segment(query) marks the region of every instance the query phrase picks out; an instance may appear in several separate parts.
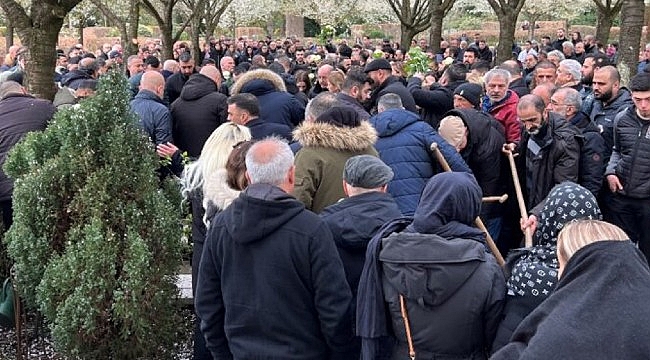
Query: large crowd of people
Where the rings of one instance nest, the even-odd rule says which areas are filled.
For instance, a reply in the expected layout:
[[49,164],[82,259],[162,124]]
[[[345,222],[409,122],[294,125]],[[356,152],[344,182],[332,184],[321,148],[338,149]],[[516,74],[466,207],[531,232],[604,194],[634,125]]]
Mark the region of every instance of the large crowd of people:
[[[53,102],[32,97],[22,86],[26,48],[9,47],[0,78],[0,166],[9,151],[27,132],[43,130],[57,109],[73,109],[94,94],[98,78],[114,67],[125,72],[132,96],[131,107],[159,156],[172,159],[159,173],[180,179],[183,198],[192,205],[192,273],[196,315],[194,359],[422,359],[650,358],[647,295],[650,291],[650,234],[645,227],[650,218],[650,43],[641,55],[637,75],[624,85],[617,67],[617,44],[603,45],[592,36],[558,29],[555,41],[548,37],[514,46],[508,60],[496,64],[493,50],[480,34],[442,40],[435,54],[424,39],[413,40],[431,59],[427,72],[406,73],[407,52],[387,39],[374,43],[368,38],[322,45],[292,37],[260,40],[208,37],[199,50],[180,42],[173,45],[174,58],[162,59],[160,42],[148,41],[124,61],[120,44],[105,44],[93,54],[80,45],[59,52],[53,81],[59,89]],[[11,226],[12,181],[0,171],[4,226]],[[477,216],[485,222],[485,230],[476,226]],[[524,244],[524,233],[531,234],[532,243]]]

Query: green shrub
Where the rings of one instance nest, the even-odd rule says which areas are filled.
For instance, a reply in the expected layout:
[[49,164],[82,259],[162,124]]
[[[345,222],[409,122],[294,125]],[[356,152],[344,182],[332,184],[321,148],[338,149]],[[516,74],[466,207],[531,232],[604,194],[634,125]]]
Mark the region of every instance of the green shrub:
[[178,293],[175,284],[175,274],[180,265],[180,213],[159,187],[159,181],[155,171],[158,164],[152,144],[137,127],[137,120],[129,108],[129,95],[126,80],[121,74],[113,72],[101,79],[97,96],[83,101],[79,108],[59,111],[49,127],[43,133],[31,133],[11,151],[3,170],[15,180],[14,201],[14,223],[6,235],[7,250],[16,265],[21,293],[29,306],[39,309],[48,321],[57,351],[68,356],[85,359],[111,358],[115,359],[166,358],[174,345],[174,331],[177,326],[176,308]]

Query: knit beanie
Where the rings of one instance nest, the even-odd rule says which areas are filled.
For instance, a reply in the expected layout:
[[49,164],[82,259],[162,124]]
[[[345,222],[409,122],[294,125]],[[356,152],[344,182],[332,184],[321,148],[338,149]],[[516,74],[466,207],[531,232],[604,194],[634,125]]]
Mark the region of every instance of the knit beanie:
[[471,103],[474,107],[478,109],[480,107],[481,101],[482,90],[482,86],[478,84],[467,82],[469,83],[464,83],[458,86],[454,91],[454,95],[458,95],[464,98]]
[[456,116],[447,116],[441,120],[438,131],[441,136],[452,146],[456,148],[461,143],[466,131],[466,127],[463,121],[460,117]]

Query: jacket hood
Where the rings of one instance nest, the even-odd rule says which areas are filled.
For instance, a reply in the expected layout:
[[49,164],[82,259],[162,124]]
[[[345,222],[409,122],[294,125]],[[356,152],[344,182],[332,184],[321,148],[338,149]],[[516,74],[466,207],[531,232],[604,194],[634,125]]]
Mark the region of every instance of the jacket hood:
[[630,91],[626,88],[625,87],[621,87],[616,97],[612,102],[605,106],[603,107],[606,108],[621,109],[626,105],[631,105],[633,104]]
[[272,71],[265,69],[259,69],[255,70],[249,71],[240,76],[230,89],[231,96],[241,92],[246,93],[250,93],[256,96],[275,91],[286,92],[286,87],[282,77]]
[[373,116],[370,120],[371,123],[378,132],[379,137],[386,137],[391,136],[400,131],[404,128],[420,120],[419,115],[403,109],[390,109]]
[[365,250],[368,243],[374,235],[387,221],[401,217],[401,213],[397,205],[390,194],[378,192],[370,192],[344,199],[324,209],[320,215],[328,224],[333,234],[337,246],[341,248]]
[[192,74],[184,85],[181,91],[180,98],[187,101],[191,101],[199,99],[209,94],[215,92],[219,92],[216,83],[211,79],[204,75],[200,74]]
[[368,121],[362,121],[360,126],[352,128],[348,127],[340,127],[326,123],[304,122],[293,131],[293,138],[303,146],[322,147],[338,150],[355,151],[362,151],[375,144],[377,137],[377,132]]
[[472,225],[481,211],[482,191],[472,174],[461,172],[445,172],[433,176],[427,183],[422,193],[419,204],[414,213],[414,221],[407,229],[408,231],[427,234],[436,234],[444,238],[460,238],[484,240],[484,234]]
[[71,83],[76,80],[90,79],[92,78],[87,72],[79,70],[73,70],[62,76],[61,81],[61,85],[64,86],[70,86]]
[[203,191],[203,206],[206,211],[206,218],[210,218],[213,214],[226,208],[239,196],[240,192],[229,187],[226,181],[227,170],[223,169],[218,169],[206,179],[204,180]]
[[164,101],[158,96],[154,93],[152,91],[148,90],[141,89],[134,98],[134,99],[138,99],[149,100],[164,104]]
[[302,212],[305,208],[303,204],[279,188],[268,184],[251,184],[231,204],[228,211],[224,213],[224,221],[227,231],[235,242],[243,244],[248,244],[264,239]]
[[400,293],[424,306],[437,306],[448,300],[458,289],[462,287],[483,262],[487,261],[486,253],[483,245],[475,241],[460,239],[448,240],[433,234],[418,234],[401,232],[393,234],[382,240],[382,249],[379,255],[379,259],[384,265],[384,277]]
[[457,116],[461,118],[469,131],[471,142],[475,139],[485,139],[488,135],[492,126],[491,122],[494,120],[490,115],[475,109],[454,109],[447,112],[444,116]]

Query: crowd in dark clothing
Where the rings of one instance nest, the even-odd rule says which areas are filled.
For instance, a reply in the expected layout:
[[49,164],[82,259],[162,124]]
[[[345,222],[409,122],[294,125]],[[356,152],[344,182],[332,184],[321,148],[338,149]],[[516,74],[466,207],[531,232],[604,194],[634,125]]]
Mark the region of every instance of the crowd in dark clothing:
[[[643,341],[649,335],[646,306],[632,308],[625,303],[640,304],[650,291],[650,237],[643,227],[650,219],[650,107],[645,95],[650,92],[650,73],[640,73],[625,87],[614,65],[590,51],[582,55],[583,64],[592,64],[591,74],[583,68],[578,84],[566,85],[551,79],[559,66],[544,60],[552,48],[566,52],[563,34],[523,56],[534,55],[532,68],[519,60],[521,49],[513,49],[513,59],[495,72],[494,53],[480,35],[467,46],[446,44],[431,72],[406,74],[399,66],[406,56],[388,42],[375,47],[367,38],[355,44],[301,44],[298,39],[252,41],[209,39],[200,51],[201,66],[195,66],[188,46],[175,46],[176,69],[164,74],[141,54],[125,62],[134,94],[130,107],[159,155],[173,160],[161,174],[187,179],[196,168],[181,161],[184,152],[194,166],[211,153],[210,137],[222,126],[232,126],[257,148],[239,160],[246,185],[234,190],[225,168],[214,174],[203,174],[202,184],[183,194],[191,204],[193,253],[192,264],[197,320],[197,359],[400,359],[414,352],[417,359],[646,358],[650,353]],[[30,131],[44,130],[55,109],[50,104],[22,93],[3,94],[0,84],[0,117],[8,118],[1,130],[0,164],[12,146]],[[559,233],[573,222],[603,219],[623,229],[625,239],[590,239],[571,255],[560,255]],[[94,81],[102,72],[85,64],[59,75],[59,99],[71,97],[70,104],[83,102],[84,81]],[[2,215],[11,214],[12,181],[0,172]],[[567,86],[577,90],[575,101],[557,101],[551,96]],[[521,215],[513,180],[516,171],[523,193]],[[122,59],[118,50],[105,52],[107,62]],[[506,264],[499,264],[491,242],[506,256]],[[525,231],[532,231],[532,245],[521,241]],[[238,146],[232,138],[223,160]],[[263,164],[277,160],[282,166],[264,168]],[[477,218],[486,222],[486,231],[476,226]],[[383,57],[371,58],[373,50],[383,51]],[[514,155],[514,168],[510,169],[509,154]],[[607,346],[608,336],[618,352]]]

